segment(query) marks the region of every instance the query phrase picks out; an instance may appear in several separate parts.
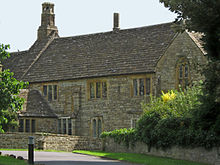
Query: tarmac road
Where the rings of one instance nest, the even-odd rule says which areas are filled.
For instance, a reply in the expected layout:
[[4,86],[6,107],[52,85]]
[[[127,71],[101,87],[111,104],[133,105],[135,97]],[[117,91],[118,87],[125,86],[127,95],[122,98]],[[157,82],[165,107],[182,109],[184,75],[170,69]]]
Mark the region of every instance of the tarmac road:
[[[86,155],[70,153],[70,152],[42,152],[37,151],[35,152],[34,153],[34,158],[35,164],[54,165],[134,165],[134,164],[123,162],[122,162],[115,160],[111,160],[97,157]],[[10,155],[11,154],[24,157],[24,159],[27,159],[28,155],[28,151],[0,151],[3,155],[8,154]]]

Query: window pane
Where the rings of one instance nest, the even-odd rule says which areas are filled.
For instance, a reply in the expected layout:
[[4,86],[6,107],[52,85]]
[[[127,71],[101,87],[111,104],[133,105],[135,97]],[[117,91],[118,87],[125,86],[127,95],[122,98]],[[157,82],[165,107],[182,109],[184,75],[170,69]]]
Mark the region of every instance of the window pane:
[[106,82],[102,82],[102,97],[105,98],[107,97],[107,83]]
[[133,92],[136,97],[138,93],[137,87],[138,89],[137,84],[137,79],[134,79],[133,82]]
[[182,78],[183,76],[183,67],[184,66],[180,65],[179,70],[179,78]]
[[24,124],[24,120],[23,119],[19,119],[19,132],[23,132]]
[[96,120],[94,118],[93,123],[93,137],[94,137],[98,136],[96,134]]
[[32,129],[32,133],[36,132],[35,131],[35,127],[36,123],[35,125],[35,120],[32,120],[32,126],[31,124]]
[[63,119],[63,134],[66,134],[66,119]]
[[146,78],[146,95],[150,95],[150,90],[151,86],[150,82],[151,84],[150,78]]
[[189,77],[188,76],[188,65],[185,65],[185,78]]
[[58,96],[57,91],[57,85],[53,85],[54,98],[54,100],[57,100],[57,94]]
[[68,135],[72,135],[72,128],[71,119],[68,119]]
[[101,84],[102,83],[98,82],[96,84],[96,98],[100,98],[101,96]]
[[49,88],[48,91],[48,101],[52,101],[52,85],[49,85],[48,88]]
[[47,96],[47,86],[45,84],[43,87],[43,95],[46,96]]
[[140,96],[144,95],[144,79],[139,79],[139,94]]
[[61,130],[61,119],[58,119],[58,133],[61,134],[62,133]]
[[95,92],[94,83],[90,83],[90,98],[95,98]]
[[25,132],[30,132],[30,120],[28,119],[26,119],[25,130]]
[[100,119],[98,121],[98,137],[99,137],[102,131],[102,123]]

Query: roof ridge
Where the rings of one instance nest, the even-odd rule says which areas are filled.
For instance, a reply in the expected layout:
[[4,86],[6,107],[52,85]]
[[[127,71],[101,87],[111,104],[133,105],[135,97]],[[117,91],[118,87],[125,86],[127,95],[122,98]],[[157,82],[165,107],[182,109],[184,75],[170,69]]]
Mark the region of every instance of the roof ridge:
[[110,33],[119,33],[124,31],[133,30],[147,28],[158,26],[169,24],[171,24],[174,22],[166,22],[168,23],[163,23],[151,25],[144,26],[138,27],[128,28],[124,29],[120,29],[120,30],[116,32],[112,31],[101,32],[97,32],[88,34],[83,34],[74,36],[60,37],[55,39],[65,39],[79,37],[85,37],[95,35]]
[[50,38],[44,47],[43,47],[34,60],[26,70],[22,76],[21,77],[22,80],[27,73],[28,73],[31,68],[37,61],[43,53],[45,51],[55,38],[53,33],[53,37],[52,35]]

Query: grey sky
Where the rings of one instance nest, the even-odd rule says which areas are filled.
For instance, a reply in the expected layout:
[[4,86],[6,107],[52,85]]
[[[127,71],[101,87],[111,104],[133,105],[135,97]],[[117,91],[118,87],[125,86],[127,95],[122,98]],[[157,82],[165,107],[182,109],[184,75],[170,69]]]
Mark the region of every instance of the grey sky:
[[[113,22],[113,13],[116,12],[120,13],[120,28],[123,29],[132,28],[157,24],[174,21],[175,15],[169,11],[157,0],[47,0],[55,4],[56,23],[61,37],[73,36],[87,34],[101,32],[112,31]],[[11,45],[11,51],[26,50],[33,44],[37,37],[37,30],[40,25],[41,13],[41,4],[46,0],[1,0],[0,21],[0,43]]]

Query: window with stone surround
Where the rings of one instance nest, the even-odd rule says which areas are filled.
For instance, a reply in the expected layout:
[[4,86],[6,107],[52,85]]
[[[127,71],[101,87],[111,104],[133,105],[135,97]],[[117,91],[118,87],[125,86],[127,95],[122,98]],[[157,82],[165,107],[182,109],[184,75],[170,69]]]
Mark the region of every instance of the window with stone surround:
[[58,121],[58,133],[61,134],[65,134],[72,135],[72,121],[70,117],[61,117],[63,118],[59,118]]
[[105,81],[89,81],[88,84],[88,91],[89,95],[88,95],[89,97],[87,98],[92,99],[107,98],[107,82]]
[[142,96],[146,95],[146,96],[150,95],[151,91],[151,78],[149,77],[135,77],[134,79],[133,77],[132,88],[132,96]]
[[58,86],[56,85],[43,85],[43,93],[42,91],[44,97],[45,96],[46,97],[48,101],[56,101],[58,97]]
[[182,89],[186,89],[186,87],[190,85],[190,70],[188,61],[184,58],[182,58],[182,60],[181,58],[177,64],[176,71],[176,83],[177,81],[176,86],[178,90],[180,86]]
[[31,119],[19,119],[19,132],[28,132],[26,133],[30,132],[32,133],[36,132],[36,120],[34,119],[29,118]]
[[102,117],[95,117],[91,119],[91,136],[94,138],[99,138],[103,130],[103,122]]

